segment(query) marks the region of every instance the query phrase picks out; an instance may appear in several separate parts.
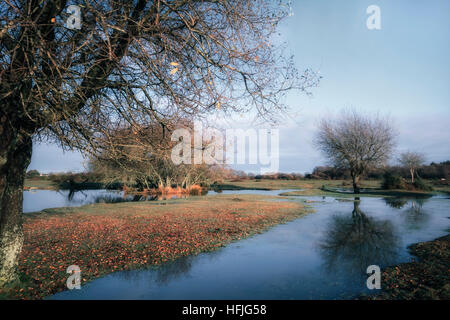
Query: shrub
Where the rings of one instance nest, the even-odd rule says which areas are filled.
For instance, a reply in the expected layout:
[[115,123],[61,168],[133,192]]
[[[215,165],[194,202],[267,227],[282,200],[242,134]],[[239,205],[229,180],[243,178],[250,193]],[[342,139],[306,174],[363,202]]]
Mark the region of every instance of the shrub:
[[392,174],[391,172],[387,172],[383,175],[382,188],[387,190],[392,189],[414,190],[427,191],[433,191],[432,187],[425,182],[425,181],[420,178],[416,178],[415,183],[409,183],[399,175]]
[[40,175],[39,171],[35,170],[31,170],[26,173],[26,178],[35,178],[40,176]]
[[397,175],[395,175],[390,172],[386,172],[383,176],[382,187],[384,189],[405,189],[406,185],[404,179]]
[[413,184],[413,185],[416,190],[428,191],[432,191],[434,189],[429,185],[426,182],[420,178],[416,178],[414,183]]

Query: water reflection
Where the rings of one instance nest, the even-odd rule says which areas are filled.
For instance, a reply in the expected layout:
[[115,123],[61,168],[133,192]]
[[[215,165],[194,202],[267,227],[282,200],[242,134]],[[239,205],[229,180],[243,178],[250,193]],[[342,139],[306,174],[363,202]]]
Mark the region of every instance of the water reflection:
[[[143,201],[166,200],[181,198],[186,198],[195,195],[181,194],[155,195],[143,194],[132,194],[121,191],[100,189],[82,190],[72,189],[74,190],[46,190],[30,191],[24,192],[23,213],[34,212],[49,208],[66,207],[78,206],[96,203],[111,203]],[[283,191],[277,190],[225,190],[220,192],[224,194],[252,194],[277,195]],[[203,190],[201,195],[214,195],[218,192]],[[288,189],[283,192],[289,192],[295,190]]]
[[120,277],[121,279],[138,283],[144,281],[148,282],[149,286],[158,285],[164,285],[178,278],[188,276],[190,270],[191,270],[195,256],[186,256],[175,260],[174,262],[167,263],[162,266],[157,267],[146,270],[145,277],[143,277],[143,270],[135,270],[124,272],[117,273],[116,275]]
[[396,209],[401,209],[409,202],[405,199],[403,198],[394,198],[388,197],[390,198],[384,198],[385,203],[389,206]]
[[[67,194],[67,198],[69,201],[73,201],[75,194],[78,192],[84,196],[84,198],[87,198],[87,194],[82,190],[78,189],[70,189],[68,195]],[[63,194],[59,191],[58,189],[58,193]]]
[[424,208],[424,204],[430,199],[423,197],[419,197],[417,198],[384,198],[385,203],[389,206],[396,209],[402,210],[401,215],[404,221],[406,226],[410,229],[416,229],[423,228],[429,219],[430,217]]
[[333,216],[325,231],[324,236],[319,243],[319,250],[327,270],[336,272],[344,270],[347,273],[365,275],[367,267],[374,264],[381,266],[390,264],[395,260],[399,246],[399,242],[392,222],[388,220],[382,220],[376,219],[365,214],[360,208],[360,201],[356,198],[353,204],[353,210],[351,215],[337,215]]
[[156,195],[128,194],[120,191],[100,189],[90,190],[79,190],[73,189],[71,190],[40,190],[33,192],[28,191],[24,192],[23,209],[23,213],[32,212],[36,212],[48,208],[69,207],[79,206],[96,203],[114,203],[140,201],[167,200],[187,197],[190,195],[181,195],[177,194],[165,195]]
[[[165,195],[157,194],[131,194],[124,192],[117,192],[115,193],[106,193],[95,196],[92,203],[113,203],[130,202],[147,201],[166,200],[184,198],[186,198],[190,195],[184,194],[169,194]],[[88,196],[83,190],[79,189],[70,189],[66,199],[70,202],[73,202],[76,194],[81,194],[85,198],[80,201],[85,203]],[[59,190],[58,193],[62,194]]]
[[103,195],[95,197],[94,203],[116,203],[127,202],[150,201],[177,199],[180,199],[189,197],[189,195],[185,194],[158,195],[133,194],[128,194],[116,195],[106,194],[108,195]]
[[406,210],[401,213],[404,218],[405,222],[410,229],[420,229],[425,227],[428,222],[430,218],[429,214],[424,208],[424,204],[428,199],[415,199],[410,201],[410,205]]
[[216,251],[183,258],[156,268],[117,272],[96,280],[77,290],[61,292],[49,298],[56,299],[258,299],[353,299],[363,293],[371,294],[366,285],[367,276],[365,272],[368,265],[374,264],[381,265],[408,262],[412,258],[407,249],[410,244],[430,240],[443,235],[450,224],[448,217],[450,202],[442,198],[431,199],[419,210],[421,215],[426,208],[430,220],[420,229],[409,229],[404,219],[411,207],[418,214],[418,203],[413,204],[411,199],[400,209],[393,208],[380,198],[361,198],[362,203],[337,202],[334,198],[327,197],[327,201],[319,201],[323,197],[306,197],[317,211],[288,223],[278,225],[264,233],[230,244]]

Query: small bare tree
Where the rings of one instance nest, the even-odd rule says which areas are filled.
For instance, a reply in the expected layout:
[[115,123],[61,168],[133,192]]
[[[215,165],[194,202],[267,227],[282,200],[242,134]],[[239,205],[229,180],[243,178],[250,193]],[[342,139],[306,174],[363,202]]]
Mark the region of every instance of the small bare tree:
[[331,164],[338,168],[349,169],[352,178],[354,193],[360,193],[359,181],[361,176],[370,168],[378,167],[386,163],[394,147],[394,140],[395,134],[389,120],[376,115],[372,117],[362,115],[353,110],[351,111],[344,111],[339,118],[330,120],[324,118],[319,125],[319,130],[315,142],[317,147],[329,160]]
[[421,166],[425,163],[425,157],[423,154],[416,152],[412,152],[408,151],[401,154],[399,159],[398,159],[401,165],[409,169],[411,177],[411,182],[414,183],[414,178],[416,171],[417,168]]

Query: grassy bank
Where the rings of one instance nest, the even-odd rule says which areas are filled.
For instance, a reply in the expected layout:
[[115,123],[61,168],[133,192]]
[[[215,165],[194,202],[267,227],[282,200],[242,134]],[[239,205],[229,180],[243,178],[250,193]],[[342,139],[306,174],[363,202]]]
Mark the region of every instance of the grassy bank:
[[272,226],[295,218],[305,213],[306,209],[299,203],[274,201],[267,201],[274,197],[248,195],[220,195],[214,196],[155,202],[141,202],[110,204],[94,204],[81,207],[49,209],[36,213],[25,215],[24,223],[25,241],[20,260],[21,284],[12,288],[4,289],[0,294],[4,298],[38,299],[66,289],[65,285],[68,275],[65,270],[71,265],[78,265],[81,269],[82,285],[91,280],[112,272],[151,266],[156,266],[179,257],[217,249],[232,241],[238,240],[263,231]]
[[[352,191],[352,183],[348,180],[271,180],[267,179],[257,180],[230,181],[224,182],[223,186],[230,189],[237,188],[274,190],[279,189],[299,189],[295,191],[280,193],[284,196],[319,196],[350,197],[354,197],[356,195],[347,191]],[[437,187],[435,192],[414,191],[402,190],[381,190],[381,180],[364,180],[360,183],[360,187],[366,190],[361,190],[360,197],[370,196],[375,197],[385,196],[400,197],[423,197],[431,196],[438,193],[450,193],[449,187]]]
[[[221,184],[212,185],[212,189],[232,190],[247,189],[268,190],[291,189],[299,189],[285,195],[323,195],[327,196],[340,195],[344,193],[335,192],[331,189],[338,188],[342,188],[351,189],[351,181],[347,180],[277,180],[263,179],[259,180],[253,179],[247,180],[234,180],[226,181]],[[442,185],[432,181],[427,182],[434,187],[435,192],[431,193],[417,191],[395,190],[380,190],[381,184],[381,180],[364,180],[360,183],[362,188],[373,189],[369,192],[363,192],[360,196],[371,196],[369,195],[380,196],[388,195],[395,196],[411,196],[427,194],[428,195],[439,193],[443,193],[450,194],[450,186]],[[61,188],[69,188],[65,185],[58,185],[50,180],[42,178],[25,179],[25,186],[27,189],[31,188],[53,190]],[[87,184],[76,186],[80,189],[94,189],[105,188],[106,186],[99,183],[85,183]],[[115,190],[120,187],[119,185],[108,186]],[[323,190],[324,185],[327,190]]]
[[[228,187],[237,187],[249,189],[264,189],[268,190],[287,189],[314,189],[318,190],[324,185],[335,187],[347,186],[351,186],[351,182],[344,180],[277,180],[263,179],[259,180],[253,179],[248,180],[236,181],[226,181],[222,184]],[[372,181],[364,181],[362,184],[363,187],[380,187],[380,181],[370,180]]]
[[25,179],[25,184],[24,182],[25,189],[35,189],[50,190],[54,190],[58,189],[58,186],[52,181],[47,179],[35,178],[33,179]]
[[282,193],[283,196],[293,196],[316,195],[342,197],[346,198],[363,197],[430,197],[435,194],[431,192],[421,191],[395,190],[386,190],[374,188],[361,189],[360,194],[354,194],[352,189],[339,187],[340,188],[331,187],[323,185],[320,189],[311,189],[296,191]]
[[382,272],[382,293],[372,298],[377,299],[387,299],[391,300],[395,299],[420,300],[436,299],[450,300],[450,234],[432,241],[415,244],[409,247],[411,253],[419,258],[419,261],[414,261],[387,268]]

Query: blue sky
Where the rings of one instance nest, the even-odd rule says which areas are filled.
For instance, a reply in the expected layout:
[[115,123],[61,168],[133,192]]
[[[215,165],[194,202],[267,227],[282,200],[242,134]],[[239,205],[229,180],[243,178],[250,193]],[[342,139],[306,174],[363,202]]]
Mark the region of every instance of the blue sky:
[[[293,16],[288,18],[280,28],[281,36],[288,42],[290,52],[294,54],[297,67],[301,70],[310,66],[324,76],[318,88],[313,89],[313,98],[297,93],[292,93],[287,100],[292,109],[289,122],[280,128],[280,172],[307,172],[317,165],[326,164],[325,160],[311,145],[318,119],[338,112],[343,108],[351,107],[369,113],[380,112],[392,118],[399,133],[397,153],[406,150],[414,150],[426,153],[428,161],[441,161],[450,159],[450,5],[450,1],[444,0],[394,0],[382,1],[346,0],[336,1],[314,0],[293,0]],[[76,153],[64,153],[55,146],[35,145],[30,169],[37,169],[44,172],[69,170],[76,171],[83,170],[83,157]],[[370,5],[378,5],[381,10],[381,30],[368,30],[366,26],[366,8]]]

